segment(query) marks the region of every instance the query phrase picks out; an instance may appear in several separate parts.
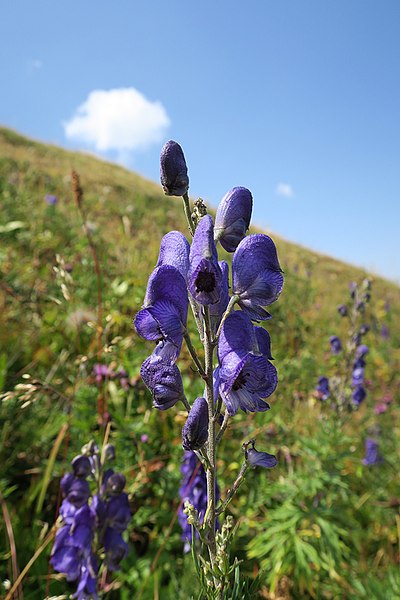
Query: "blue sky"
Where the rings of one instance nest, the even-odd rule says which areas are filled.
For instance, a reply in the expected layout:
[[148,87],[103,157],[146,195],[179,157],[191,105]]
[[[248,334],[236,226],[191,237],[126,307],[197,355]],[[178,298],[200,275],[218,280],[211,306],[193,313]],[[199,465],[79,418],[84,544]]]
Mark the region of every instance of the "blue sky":
[[400,282],[399,203],[400,151],[400,2],[396,0],[307,0],[190,1],[72,0],[66,2],[17,0],[3,5],[0,50],[1,87],[0,123],[37,139],[74,149],[86,149],[123,163],[151,179],[158,180],[158,157],[161,144],[172,137],[181,143],[188,161],[192,196],[200,196],[215,206],[232,186],[243,185],[251,189],[254,199],[253,222],[287,239],[366,268]]

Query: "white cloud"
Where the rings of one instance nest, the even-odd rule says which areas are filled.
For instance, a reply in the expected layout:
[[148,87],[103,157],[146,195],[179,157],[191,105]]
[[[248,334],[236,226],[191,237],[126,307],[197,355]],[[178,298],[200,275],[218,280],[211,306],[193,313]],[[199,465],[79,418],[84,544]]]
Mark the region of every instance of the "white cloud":
[[288,198],[292,198],[294,196],[294,192],[292,187],[290,184],[281,182],[279,183],[278,183],[275,189],[275,191],[276,195]]
[[154,143],[159,143],[164,136],[166,130],[170,124],[170,120],[163,105],[159,101],[151,102],[134,87],[105,90],[95,90],[91,92],[83,104],[78,107],[70,120],[63,123],[65,134],[68,139],[78,141],[99,152],[116,151],[120,157],[126,158],[132,151],[142,150]]

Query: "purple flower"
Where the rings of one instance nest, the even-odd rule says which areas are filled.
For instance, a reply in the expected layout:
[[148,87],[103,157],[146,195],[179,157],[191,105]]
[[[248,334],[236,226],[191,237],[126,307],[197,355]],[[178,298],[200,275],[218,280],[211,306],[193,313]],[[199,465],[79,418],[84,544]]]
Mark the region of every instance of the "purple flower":
[[220,366],[215,371],[215,383],[230,415],[234,415],[239,408],[246,412],[262,412],[268,410],[270,406],[262,399],[269,397],[277,387],[277,373],[275,367],[269,362],[272,358],[270,351],[270,340],[268,332],[260,327],[254,327],[249,317],[243,312],[237,311],[230,314],[224,323],[218,345],[218,355]]
[[388,326],[386,325],[382,325],[381,331],[380,334],[383,340],[388,340],[390,336],[390,331]]
[[194,402],[190,411],[186,422],[182,430],[182,445],[185,450],[199,450],[207,440],[208,436],[208,426],[209,422],[208,407],[206,400],[202,397],[198,397]]
[[220,267],[218,263],[218,258],[213,236],[213,222],[210,215],[205,215],[198,223],[193,239],[189,255],[190,261],[188,276],[188,287],[191,294],[198,303],[204,305],[214,304],[220,301],[222,282],[222,275]]
[[365,357],[368,354],[369,350],[368,346],[367,346],[363,344],[358,346],[355,353],[356,359],[361,359]]
[[329,380],[326,376],[320,376],[318,380],[318,385],[317,383],[316,391],[320,399],[324,401],[328,399],[329,395],[330,395]]
[[174,364],[170,364],[162,360],[162,358],[153,353],[150,357],[146,359],[142,365],[140,373],[144,382],[151,392],[153,397],[153,406],[160,410],[165,410],[175,405],[183,396],[183,386],[179,368]]
[[388,404],[385,402],[381,402],[377,404],[376,405],[374,409],[375,414],[377,414],[377,415],[385,413],[388,409]]
[[103,536],[102,541],[106,555],[106,562],[107,566],[110,571],[115,571],[119,569],[121,561],[125,558],[128,552],[128,544],[124,540],[121,533],[112,527],[107,527]]
[[362,384],[364,380],[364,368],[362,367],[355,367],[352,373],[352,385],[354,386],[358,386]]
[[167,341],[171,343],[166,347],[160,346],[160,354],[165,356],[164,349],[172,350],[172,359],[176,360],[179,355],[187,320],[188,300],[185,280],[179,271],[171,265],[162,265],[154,270],[149,279],[143,309],[136,315],[134,323],[137,331],[144,339],[155,341]]
[[358,407],[366,397],[366,393],[365,388],[361,385],[357,385],[353,391],[352,396],[352,398],[354,405]]
[[251,193],[247,188],[241,187],[234,187],[224,196],[219,205],[217,210],[215,222],[215,241],[219,240],[222,246],[226,251],[231,252],[235,251],[239,243],[245,236],[250,224],[253,201]]
[[253,467],[260,466],[266,468],[272,468],[276,466],[277,460],[275,456],[264,452],[260,452],[256,450],[254,446],[254,442],[252,442],[252,447],[246,451],[245,456],[249,464]]
[[73,459],[71,464],[74,472],[75,477],[84,478],[88,477],[91,472],[92,468],[91,463],[88,457],[84,455],[78,455]]
[[67,473],[61,480],[60,485],[63,495],[68,502],[78,508],[86,504],[90,495],[90,488],[88,482],[84,479],[76,477],[70,473]]
[[113,495],[109,497],[106,503],[105,516],[105,521],[106,525],[121,533],[126,529],[131,519],[131,512],[128,499],[128,495],[123,492],[117,495]]
[[97,382],[100,383],[105,380],[111,378],[113,374],[113,371],[106,365],[100,363],[96,363],[93,367],[93,373]]
[[58,200],[57,196],[56,196],[52,194],[46,194],[45,196],[45,200],[48,205],[53,205],[57,204]]
[[363,459],[362,458],[362,463],[367,466],[371,466],[383,462],[383,457],[379,453],[379,448],[378,443],[375,439],[371,438],[367,438],[365,441],[365,455]]
[[338,354],[342,351],[342,346],[340,338],[337,336],[331,336],[329,340],[332,354]]
[[277,299],[281,292],[283,285],[283,277],[277,255],[275,244],[269,236],[262,234],[255,234],[246,237],[240,242],[233,256],[232,266],[233,276],[232,292],[240,297],[239,306],[254,320],[261,320],[271,318],[270,314],[261,307],[272,304]]
[[183,151],[181,147],[177,142],[170,140],[163,147],[161,151],[160,162],[160,174],[161,184],[166,195],[173,196],[182,196],[187,193],[189,186],[189,180],[187,171],[187,167]]
[[348,309],[346,305],[342,304],[338,307],[337,311],[338,309],[339,314],[343,317],[347,316],[348,312]]
[[190,246],[185,236],[180,231],[172,231],[163,236],[161,241],[159,255],[156,267],[164,265],[170,265],[174,267],[179,271],[186,281],[189,267],[189,258]]
[[219,261],[219,265],[221,270],[222,275],[221,282],[221,291],[220,300],[216,303],[210,305],[210,314],[213,320],[218,325],[228,305],[229,301],[229,269],[228,264],[224,261]]

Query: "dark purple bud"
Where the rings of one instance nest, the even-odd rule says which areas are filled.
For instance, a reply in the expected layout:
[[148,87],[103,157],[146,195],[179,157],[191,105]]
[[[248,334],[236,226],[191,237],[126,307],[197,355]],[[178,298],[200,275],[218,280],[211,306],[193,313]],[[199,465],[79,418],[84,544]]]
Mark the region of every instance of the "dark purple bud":
[[92,470],[91,463],[89,459],[86,455],[77,455],[72,461],[71,465],[75,476],[79,478],[84,478],[88,477]]
[[367,466],[371,466],[383,462],[383,458],[379,453],[379,448],[378,443],[375,439],[371,438],[367,438],[365,442],[365,455],[363,459],[362,458],[362,463]]
[[354,299],[356,294],[357,288],[357,283],[353,281],[349,284],[349,288],[350,294],[352,299]]
[[340,338],[337,336],[331,336],[329,340],[332,354],[338,354],[342,351],[342,346]]
[[161,151],[160,162],[160,174],[161,184],[166,195],[173,196],[182,196],[188,192],[189,186],[189,180],[187,171],[187,167],[183,151],[181,147],[177,142],[170,140],[163,147]]
[[361,313],[365,311],[365,306],[364,302],[360,301],[358,301],[355,307],[357,311]]
[[106,444],[103,451],[104,455],[104,460],[106,461],[110,461],[115,460],[116,453],[115,450],[115,446],[112,444]]
[[262,320],[270,318],[270,314],[261,307],[271,305],[279,297],[283,286],[283,277],[277,255],[275,244],[269,236],[262,234],[254,234],[246,237],[240,242],[233,256],[232,267],[233,275],[232,290],[234,294],[239,296],[239,306],[254,320]]
[[252,447],[245,452],[245,457],[249,464],[253,467],[260,466],[266,468],[274,468],[277,464],[277,460],[275,456],[264,452],[260,452],[256,450],[254,446],[254,441]]
[[160,356],[157,356],[153,353],[142,365],[140,373],[144,382],[151,392],[153,397],[153,406],[160,410],[165,410],[175,405],[183,396],[183,385],[179,369],[176,365],[164,362]]
[[222,275],[220,267],[218,263],[218,257],[213,237],[213,222],[210,215],[205,215],[198,223],[193,239],[189,255],[190,263],[188,275],[188,287],[191,294],[196,301],[203,305],[215,304],[220,301],[222,282]]
[[329,380],[326,376],[322,376],[318,378],[318,383],[316,389],[317,394],[320,399],[324,401],[328,399],[329,395],[330,395]]
[[360,335],[365,335],[370,329],[370,327],[366,324],[362,324],[359,331]]
[[107,481],[106,488],[107,493],[111,495],[116,495],[120,494],[123,490],[126,484],[126,480],[125,476],[121,473],[112,473]]
[[182,445],[185,450],[199,450],[207,440],[208,436],[208,426],[209,422],[208,407],[206,400],[202,397],[198,397],[194,402],[182,431]]
[[228,192],[223,198],[220,203],[217,210],[215,223],[214,236],[215,241],[219,241],[224,249],[229,252],[234,252],[240,242],[245,236],[250,224],[253,201],[251,193],[247,188],[241,187],[235,187]]
[[352,400],[355,406],[359,406],[362,403],[366,396],[366,392],[365,388],[361,385],[357,385],[353,391],[352,396]]
[[348,312],[348,309],[346,305],[343,304],[339,306],[337,310],[338,310],[339,314],[343,317],[347,316]]
[[156,267],[164,265],[170,265],[176,268],[181,274],[186,282],[189,265],[189,258],[190,246],[185,236],[180,231],[172,231],[163,236],[161,241],[159,255]]

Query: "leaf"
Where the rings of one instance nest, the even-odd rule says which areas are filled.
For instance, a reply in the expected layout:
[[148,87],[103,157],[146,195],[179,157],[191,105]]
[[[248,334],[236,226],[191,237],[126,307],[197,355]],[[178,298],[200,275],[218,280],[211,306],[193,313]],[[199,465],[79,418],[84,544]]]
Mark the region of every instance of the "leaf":
[[14,231],[18,229],[21,229],[26,227],[25,223],[21,221],[11,221],[6,224],[2,226],[0,226],[0,234],[3,233],[8,233]]

